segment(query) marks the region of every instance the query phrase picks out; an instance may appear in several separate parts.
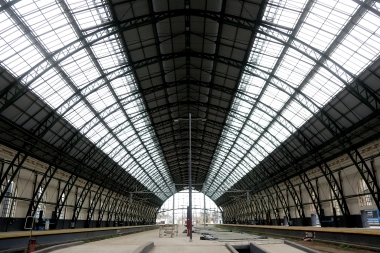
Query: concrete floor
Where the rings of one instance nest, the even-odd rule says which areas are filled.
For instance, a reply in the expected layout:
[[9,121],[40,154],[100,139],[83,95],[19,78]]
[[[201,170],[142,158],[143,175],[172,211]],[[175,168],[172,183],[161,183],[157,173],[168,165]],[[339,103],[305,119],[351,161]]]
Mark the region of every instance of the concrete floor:
[[226,242],[230,243],[232,245],[246,245],[252,242],[259,245],[270,253],[295,253],[302,252],[288,245],[285,245],[282,240],[268,239],[260,239],[256,236],[243,233],[238,233],[208,230],[208,229],[205,230],[201,227],[194,229],[211,234],[219,239],[214,241],[200,240],[200,234],[193,233],[193,241],[189,243],[189,237],[184,233],[185,227],[179,225],[178,234],[179,235],[172,238],[168,237],[159,238],[159,229],[122,236],[110,239],[102,240],[68,248],[52,251],[56,253],[67,252],[73,253],[100,252],[131,252],[141,245],[152,240],[156,246],[149,252],[154,253],[166,253],[170,252],[193,253],[205,252],[210,253],[230,253],[225,246]]
[[264,244],[266,245],[259,244],[260,247],[268,252],[273,253],[305,253],[305,251],[301,251],[301,250],[295,248],[288,245],[286,245],[282,243],[283,244]]
[[174,236],[173,238],[159,238],[159,230],[152,230],[123,236],[110,239],[102,240],[68,248],[52,251],[58,253],[67,252],[74,253],[97,252],[125,252],[131,252],[141,245],[152,240],[156,246],[149,252],[153,253],[167,252],[196,253],[202,252],[213,253],[226,253],[230,252],[225,247],[225,242],[199,240],[200,236],[199,234],[194,234],[193,238],[193,242],[189,242],[189,238],[186,234],[181,232],[186,228],[180,225],[179,230],[178,237]]

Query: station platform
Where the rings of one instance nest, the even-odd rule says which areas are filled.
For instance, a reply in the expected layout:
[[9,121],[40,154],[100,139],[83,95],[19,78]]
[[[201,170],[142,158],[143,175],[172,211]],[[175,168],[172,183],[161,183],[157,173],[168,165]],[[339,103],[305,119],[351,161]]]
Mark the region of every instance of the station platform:
[[45,247],[52,245],[62,244],[77,241],[87,241],[96,238],[112,237],[121,235],[147,231],[148,230],[156,229],[160,226],[154,225],[143,225],[139,226],[128,226],[112,227],[90,228],[68,229],[51,230],[35,231],[37,230],[29,231],[0,232],[0,252],[10,252],[18,250],[23,250],[28,247],[29,239],[31,238],[36,240],[36,248]]
[[[183,225],[178,227],[178,235],[161,237],[158,225],[133,226],[117,227],[71,229],[40,231],[33,231],[33,237],[37,242],[37,246],[61,245],[67,243],[77,241],[85,241],[80,245],[74,246],[70,245],[70,248],[56,249],[50,252],[76,252],[80,253],[89,252],[132,252],[140,246],[149,242],[154,242],[154,246],[150,253],[179,252],[189,253],[196,252],[224,253],[231,252],[225,245],[228,244],[235,249],[253,244],[271,253],[288,253],[306,252],[291,243],[302,241],[306,232],[313,232],[315,237],[313,241],[321,241],[358,246],[362,245],[367,248],[380,249],[380,229],[327,228],[309,227],[264,226],[228,224],[218,224],[218,226],[194,226],[193,241],[190,242]],[[30,235],[29,231],[0,233],[0,252],[14,252],[11,250],[23,250],[27,247]],[[271,235],[298,238],[293,242],[282,239],[266,238]],[[206,238],[206,235],[210,237],[215,239]],[[257,232],[256,235],[250,232]]]
[[[230,253],[226,245],[227,242],[234,247],[235,246],[249,245],[250,240],[268,253],[300,253],[307,252],[285,244],[282,240],[269,239],[261,240],[258,236],[254,236],[245,234],[229,232],[221,232],[211,231],[207,229],[203,230],[199,227],[193,227],[198,232],[193,234],[193,239],[191,243],[186,233],[181,232],[185,230],[185,226],[179,226],[179,231],[178,236],[168,237],[159,237],[158,229],[138,233],[120,237],[88,243],[64,249],[56,250],[51,252],[58,253],[63,253],[68,252],[72,253],[95,252],[110,252],[114,253],[129,252],[131,253],[141,245],[153,241],[155,246],[148,253],[166,253],[170,252],[197,253],[201,252],[214,253]],[[218,240],[211,241],[209,240],[200,240],[201,233],[214,233],[214,235],[218,236]]]
[[173,252],[196,253],[202,252],[215,253],[229,253],[224,243],[216,241],[208,241],[200,240],[198,235],[195,234],[192,242],[189,242],[189,238],[186,234],[181,232],[186,228],[180,226],[178,236],[159,238],[159,234],[158,229],[147,231],[109,239],[88,243],[64,249],[53,251],[55,253],[61,253],[68,252],[73,253],[96,252],[110,252],[114,253],[119,252],[132,252],[140,246],[148,242],[153,241],[155,246],[153,248],[149,253],[164,253]]
[[[306,252],[285,244],[283,240],[271,239],[265,237],[243,233],[238,233],[217,229],[212,226],[205,226],[194,227],[193,239],[191,243],[186,233],[182,233],[187,229],[183,226],[178,226],[178,235],[160,237],[159,226],[133,226],[135,227],[70,229],[64,230],[38,231],[33,231],[33,238],[37,240],[37,245],[48,247],[50,241],[55,245],[59,245],[65,247],[59,249],[52,247],[46,252],[71,252],[75,253],[94,252],[133,252],[139,247],[149,242],[154,242],[154,247],[148,252],[153,253],[182,252],[187,253],[205,252],[212,253],[225,253],[232,252],[231,248],[249,248],[251,242],[270,253],[291,253]],[[16,249],[25,249],[30,235],[30,231],[20,231],[18,232],[9,232],[0,234],[0,252],[11,252]],[[200,240],[204,235],[212,236],[216,240]],[[105,235],[110,235],[108,239],[102,239],[94,242],[92,238],[101,238]],[[74,241],[83,241],[80,245],[65,244]],[[228,244],[230,248],[225,245]]]
[[297,238],[303,238],[306,232],[314,236],[313,240],[322,242],[340,244],[357,247],[364,248],[371,250],[376,250],[380,249],[380,228],[360,228],[316,227],[287,226],[275,226],[255,225],[233,224],[220,224],[220,226],[226,229],[236,229],[241,231],[250,232],[261,233],[269,235],[281,236]]

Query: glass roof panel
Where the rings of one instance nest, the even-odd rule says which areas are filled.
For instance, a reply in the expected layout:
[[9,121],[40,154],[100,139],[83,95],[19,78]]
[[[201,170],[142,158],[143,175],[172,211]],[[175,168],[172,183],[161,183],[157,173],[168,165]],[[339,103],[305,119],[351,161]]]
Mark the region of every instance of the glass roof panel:
[[[144,110],[144,105],[131,72],[122,44],[114,28],[98,27],[113,20],[107,6],[101,1],[57,1],[51,0],[41,1],[25,0],[16,3],[1,13],[0,63],[52,107],[60,113],[89,139],[150,190],[157,192],[166,192],[157,194],[163,199],[167,198],[173,190],[171,177],[158,145],[154,142],[155,134],[149,126],[151,121],[146,113],[135,114]],[[134,159],[129,164],[125,158]],[[155,178],[147,173],[155,174]]]
[[[263,19],[269,23],[260,25],[259,31],[251,50],[249,61],[238,88],[242,93],[247,91],[257,97],[257,101],[243,107],[251,110],[244,110],[248,117],[238,124],[233,124],[235,114],[229,113],[227,125],[223,130],[222,136],[231,135],[228,130],[232,125],[241,131],[237,137],[230,137],[238,140],[247,136],[253,140],[247,145],[240,141],[231,143],[221,140],[206,180],[206,192],[214,201],[245,175],[241,170],[237,170],[241,162],[234,159],[222,152],[226,146],[233,153],[238,153],[244,163],[251,164],[250,170],[261,161],[301,126],[340,91],[357,75],[375,59],[379,56],[379,47],[375,47],[380,43],[379,29],[380,17],[364,9],[359,11],[359,7],[354,1],[338,0],[315,0],[309,9],[303,10],[307,1],[291,1],[269,0]],[[271,23],[294,28],[294,31],[270,27]],[[222,170],[227,172],[227,178],[220,180],[217,172]],[[241,108],[239,99],[234,99],[234,108]],[[253,129],[247,127],[252,122],[258,126]],[[302,19],[301,15],[302,11],[307,11]]]

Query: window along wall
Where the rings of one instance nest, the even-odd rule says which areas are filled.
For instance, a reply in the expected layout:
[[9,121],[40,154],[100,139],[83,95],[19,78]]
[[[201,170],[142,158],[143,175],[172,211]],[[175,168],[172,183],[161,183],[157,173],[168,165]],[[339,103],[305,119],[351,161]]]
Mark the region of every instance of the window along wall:
[[[1,206],[1,217],[5,218],[9,218],[14,217],[16,208],[16,204],[17,200],[16,201],[17,193],[17,188],[15,182],[12,181],[6,191],[4,199]],[[3,189],[6,186],[2,186]]]
[[[70,174],[58,169],[53,174],[46,173],[50,166],[34,158],[28,157],[22,166],[17,170],[8,170],[12,161],[18,152],[0,144],[0,174],[1,178],[7,177],[0,186],[0,192],[3,197],[0,201],[0,232],[15,231],[23,230],[26,216],[33,216],[40,219],[40,211],[43,211],[42,216],[42,226],[43,224],[43,219],[50,219],[50,229],[60,229],[90,227],[102,227],[143,225],[154,224],[158,206],[142,201],[138,196],[131,198],[129,196],[120,194],[107,189],[103,189],[94,184],[89,185],[85,179],[79,178],[72,180]],[[45,174],[49,176],[44,179]],[[41,225],[35,223],[36,227]]]
[[[161,207],[158,212],[157,219],[157,223],[173,223],[173,199],[174,201],[174,223],[184,225],[186,221],[187,211],[187,207],[189,204],[189,195],[188,190],[184,190],[167,199]],[[217,206],[211,199],[200,192],[193,190],[192,193],[192,219],[195,224],[204,224],[204,209],[206,212],[206,223],[211,224],[222,223],[222,218],[220,210]]]
[[[326,226],[354,226],[359,227],[364,226],[361,222],[361,216],[364,211],[367,216],[368,225],[378,227],[380,223],[378,203],[378,200],[374,199],[366,182],[358,170],[365,166],[361,163],[355,165],[348,155],[343,155],[325,163],[329,166],[331,173],[328,175],[336,179],[329,182],[323,173],[321,167],[314,168],[306,172],[308,181],[301,174],[290,179],[300,202],[289,194],[289,187],[284,183],[279,184],[277,188],[272,187],[265,191],[256,193],[250,195],[250,200],[247,206],[253,211],[247,212],[244,206],[242,208],[242,200],[238,199],[223,207],[224,223],[246,223],[264,225],[280,225],[286,215],[293,225],[301,226],[305,223],[305,226],[317,225]],[[370,184],[380,184],[380,179],[378,173],[380,166],[380,141],[377,140],[364,146],[360,147],[359,151],[365,163],[376,177],[376,181],[371,181],[367,176],[368,172],[364,173]],[[270,220],[266,219],[265,214],[270,213]],[[316,222],[313,224],[311,217],[316,217]],[[263,202],[256,201],[259,199]],[[319,206],[318,210],[315,209]]]

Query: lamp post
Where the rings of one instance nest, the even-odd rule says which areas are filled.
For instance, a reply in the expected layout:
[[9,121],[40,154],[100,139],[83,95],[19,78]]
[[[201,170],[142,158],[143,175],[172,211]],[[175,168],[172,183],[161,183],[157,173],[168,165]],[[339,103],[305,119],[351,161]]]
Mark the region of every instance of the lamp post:
[[175,223],[175,193],[173,196],[173,226]]
[[205,230],[206,222],[206,197],[205,199],[206,195],[204,193],[204,220],[203,218],[204,222],[204,228]]
[[[180,120],[188,120],[189,122],[189,172],[188,170],[189,178],[189,202],[189,214],[190,232],[190,240],[188,241],[192,242],[192,184],[191,167],[192,163],[191,142],[191,126],[192,121],[191,113],[189,113],[189,118],[187,119],[175,119],[174,122],[178,122]],[[194,118],[193,120],[197,120],[206,121],[206,119],[202,118]]]

